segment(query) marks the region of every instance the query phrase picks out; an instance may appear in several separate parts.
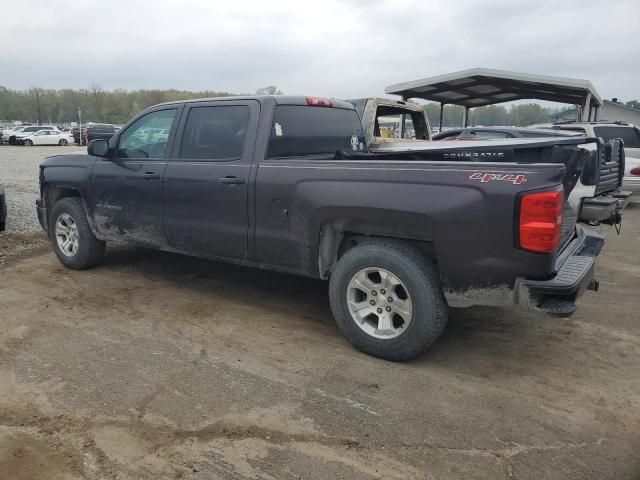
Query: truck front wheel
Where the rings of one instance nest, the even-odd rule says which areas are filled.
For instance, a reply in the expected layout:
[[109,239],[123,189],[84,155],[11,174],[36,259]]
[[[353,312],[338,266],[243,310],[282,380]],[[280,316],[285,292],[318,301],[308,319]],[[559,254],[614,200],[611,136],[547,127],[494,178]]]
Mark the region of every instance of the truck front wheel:
[[51,212],[50,223],[50,237],[55,253],[62,264],[69,268],[79,270],[89,268],[99,264],[105,254],[105,242],[97,239],[94,235],[88,223],[83,203],[79,197],[65,197],[56,202]]
[[414,358],[426,350],[441,334],[448,318],[448,310],[437,270],[431,261],[416,248],[399,242],[383,240],[379,242],[363,244],[352,248],[340,258],[330,278],[329,292],[332,311],[342,333],[355,347],[369,354],[391,361],[402,361]]

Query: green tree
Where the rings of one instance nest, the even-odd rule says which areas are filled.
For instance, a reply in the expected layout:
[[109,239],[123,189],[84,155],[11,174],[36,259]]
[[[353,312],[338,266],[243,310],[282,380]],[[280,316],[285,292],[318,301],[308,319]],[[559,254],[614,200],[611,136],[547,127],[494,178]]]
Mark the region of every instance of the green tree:
[[281,95],[284,93],[275,86],[268,86],[266,87],[260,88],[256,90],[256,95]]
[[[97,83],[92,83],[88,88],[76,90],[69,89],[55,90],[47,90],[35,86],[27,90],[14,90],[0,86],[0,121],[48,122],[63,123],[78,121],[78,110],[82,111],[82,122],[123,123],[147,107],[158,103],[196,98],[206,98],[232,95],[232,93],[209,90],[196,92],[180,90],[139,90],[129,91],[121,89],[110,91],[105,90]],[[277,93],[281,91],[274,87]]]

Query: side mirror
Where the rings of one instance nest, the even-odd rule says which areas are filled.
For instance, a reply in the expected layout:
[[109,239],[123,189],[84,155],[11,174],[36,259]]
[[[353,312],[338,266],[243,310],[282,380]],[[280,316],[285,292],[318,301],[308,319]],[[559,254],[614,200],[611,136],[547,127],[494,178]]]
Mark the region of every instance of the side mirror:
[[109,147],[108,141],[103,139],[96,139],[89,142],[87,149],[89,155],[101,157],[106,158],[112,158],[112,151]]

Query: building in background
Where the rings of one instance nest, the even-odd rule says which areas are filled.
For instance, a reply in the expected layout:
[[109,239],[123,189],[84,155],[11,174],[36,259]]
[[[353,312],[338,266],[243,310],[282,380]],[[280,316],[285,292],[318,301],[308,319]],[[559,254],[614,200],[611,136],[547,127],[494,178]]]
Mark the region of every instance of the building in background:
[[[597,118],[600,120],[619,121],[636,125],[640,125],[640,109],[624,105],[615,98],[611,100],[604,100]],[[571,108],[550,116],[556,122],[576,120],[576,108]]]

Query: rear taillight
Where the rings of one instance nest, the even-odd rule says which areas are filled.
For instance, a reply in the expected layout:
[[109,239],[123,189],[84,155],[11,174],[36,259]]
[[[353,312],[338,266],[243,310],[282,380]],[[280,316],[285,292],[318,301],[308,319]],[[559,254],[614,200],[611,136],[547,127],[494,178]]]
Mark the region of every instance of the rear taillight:
[[560,245],[564,206],[564,192],[562,188],[551,191],[524,194],[520,199],[519,234],[519,243],[521,248],[534,252],[547,253],[555,252]]
[[315,97],[308,97],[306,98],[307,102],[307,105],[312,106],[332,107],[333,105],[331,100],[330,99]]
[[640,176],[640,167],[635,167],[630,170],[630,174],[636,176]]

